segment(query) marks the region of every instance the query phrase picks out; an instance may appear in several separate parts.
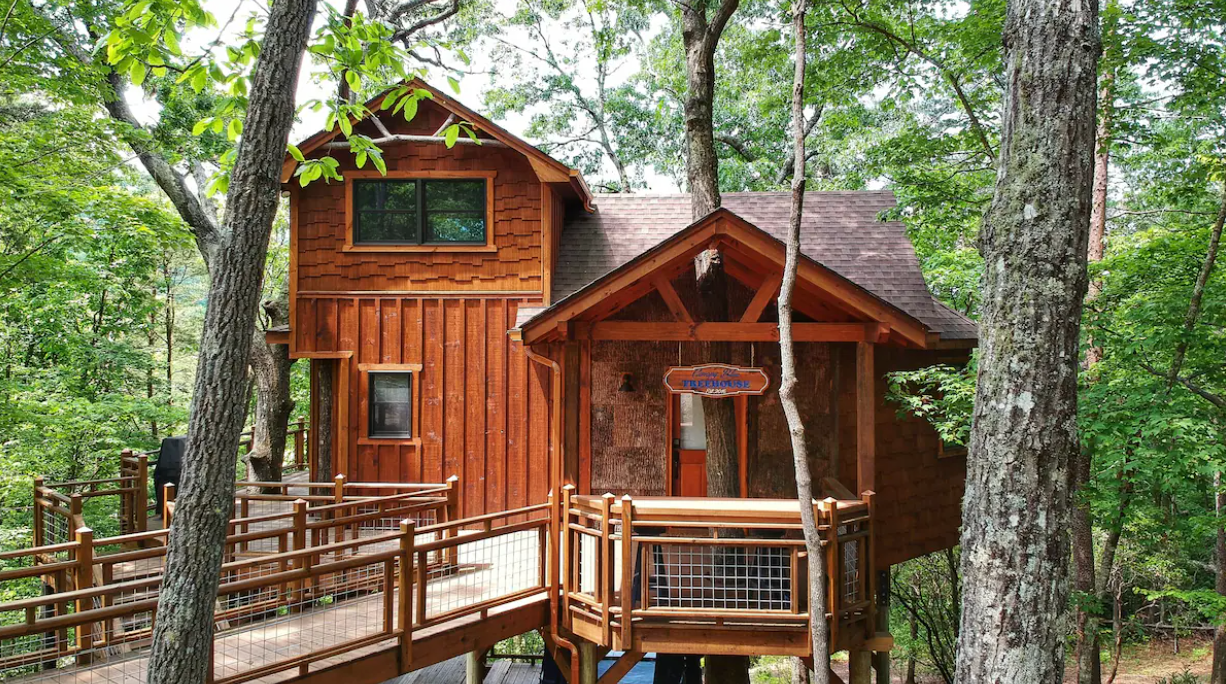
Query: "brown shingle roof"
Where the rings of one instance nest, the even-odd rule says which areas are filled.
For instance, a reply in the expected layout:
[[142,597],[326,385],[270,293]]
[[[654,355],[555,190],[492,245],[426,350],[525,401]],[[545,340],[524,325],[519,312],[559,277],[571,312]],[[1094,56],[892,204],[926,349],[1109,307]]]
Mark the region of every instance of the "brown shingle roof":
[[[878,215],[896,204],[890,191],[807,192],[801,235],[802,252],[916,318],[946,339],[975,339],[976,323],[936,301],[928,291],[912,246],[901,223],[880,221]],[[609,194],[595,196],[595,213],[576,212],[567,216],[554,272],[552,296],[555,303],[651,248],[692,223],[689,195]],[[785,238],[790,211],[791,193],[783,192],[724,193],[722,206],[780,240]]]

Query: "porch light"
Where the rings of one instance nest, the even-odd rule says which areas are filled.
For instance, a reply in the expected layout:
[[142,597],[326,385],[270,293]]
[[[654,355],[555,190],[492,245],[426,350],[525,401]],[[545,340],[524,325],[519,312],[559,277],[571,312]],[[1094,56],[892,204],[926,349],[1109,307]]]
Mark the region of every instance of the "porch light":
[[630,373],[622,373],[621,378],[620,385],[617,392],[634,392],[635,390],[633,380],[633,375]]

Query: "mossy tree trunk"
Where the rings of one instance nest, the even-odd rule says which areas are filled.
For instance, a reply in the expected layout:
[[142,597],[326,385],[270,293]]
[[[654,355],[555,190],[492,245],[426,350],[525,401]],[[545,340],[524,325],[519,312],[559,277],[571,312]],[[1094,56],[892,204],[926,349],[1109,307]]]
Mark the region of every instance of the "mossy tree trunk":
[[1097,64],[1100,50],[1097,3],[1086,0],[1008,0],[1004,36],[1007,90],[1003,110],[1003,130],[995,193],[980,235],[984,266],[980,340],[981,354],[969,454],[962,537],[963,597],[956,680],[960,684],[1058,682],[1063,678],[1067,629],[1070,501],[1069,466],[1077,451],[1076,412],[1080,322],[1086,287],[1086,263],[1094,156]]

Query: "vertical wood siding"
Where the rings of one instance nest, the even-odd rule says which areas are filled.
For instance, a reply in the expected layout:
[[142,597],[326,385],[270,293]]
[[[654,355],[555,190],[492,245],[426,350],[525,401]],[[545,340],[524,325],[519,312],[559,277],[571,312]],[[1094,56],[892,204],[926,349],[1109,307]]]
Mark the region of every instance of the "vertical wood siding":
[[[441,482],[452,475],[460,476],[462,510],[468,516],[544,502],[547,494],[550,374],[528,361],[521,344],[508,339],[508,321],[513,325],[520,300],[503,297],[354,297],[299,298],[299,313],[316,324],[314,331],[300,325],[296,332],[300,349],[309,341],[315,352],[351,351],[349,408],[351,429],[339,438],[347,439],[352,471],[344,474],[357,481]],[[365,440],[366,401],[361,364],[420,364],[414,379],[414,405],[418,430],[414,440]]]

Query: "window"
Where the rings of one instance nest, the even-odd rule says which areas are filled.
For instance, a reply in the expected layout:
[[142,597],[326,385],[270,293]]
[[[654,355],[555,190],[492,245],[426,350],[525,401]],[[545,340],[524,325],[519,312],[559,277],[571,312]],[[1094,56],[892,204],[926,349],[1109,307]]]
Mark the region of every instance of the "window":
[[369,376],[369,415],[368,436],[372,438],[412,438],[411,384],[412,380],[412,372],[371,372]]
[[430,245],[485,245],[487,237],[487,179],[454,179],[390,180],[354,180],[354,244]]

